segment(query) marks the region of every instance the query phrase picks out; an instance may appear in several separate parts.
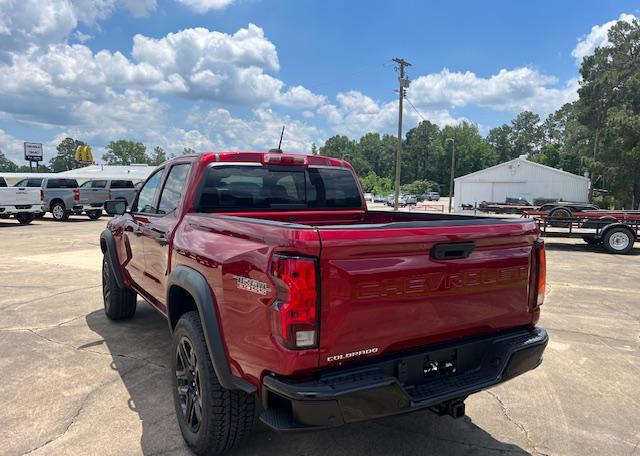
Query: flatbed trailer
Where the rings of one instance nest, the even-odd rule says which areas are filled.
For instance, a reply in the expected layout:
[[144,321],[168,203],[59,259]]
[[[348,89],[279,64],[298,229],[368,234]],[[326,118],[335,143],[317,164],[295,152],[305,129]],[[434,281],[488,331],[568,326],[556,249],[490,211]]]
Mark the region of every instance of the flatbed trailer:
[[626,254],[632,251],[635,243],[640,239],[640,211],[598,211],[573,213],[572,217],[558,217],[546,215],[539,215],[532,211],[524,214],[525,218],[532,218],[537,222],[542,237],[581,238],[590,245],[602,245],[609,253],[618,254]]

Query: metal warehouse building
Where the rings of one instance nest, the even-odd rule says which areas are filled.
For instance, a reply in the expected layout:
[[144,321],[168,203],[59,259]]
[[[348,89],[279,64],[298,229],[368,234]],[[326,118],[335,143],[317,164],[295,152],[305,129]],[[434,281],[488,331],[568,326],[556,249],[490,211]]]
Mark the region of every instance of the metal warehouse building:
[[506,198],[522,198],[531,203],[537,198],[551,198],[564,201],[579,202],[588,202],[589,179],[558,169],[528,161],[524,155],[513,160],[463,176],[455,178],[454,198],[456,210],[460,210],[463,204],[475,205],[484,201],[504,203]]

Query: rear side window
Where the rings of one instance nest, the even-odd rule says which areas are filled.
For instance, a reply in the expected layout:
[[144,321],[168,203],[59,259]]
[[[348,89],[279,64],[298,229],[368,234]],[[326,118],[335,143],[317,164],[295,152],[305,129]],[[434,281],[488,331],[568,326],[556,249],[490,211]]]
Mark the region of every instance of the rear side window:
[[59,179],[49,179],[47,183],[47,189],[64,188],[78,188],[78,184],[76,180],[72,179]]
[[158,210],[158,214],[167,214],[177,209],[184,189],[190,168],[190,164],[180,164],[172,166],[161,194]]
[[115,180],[111,181],[111,189],[130,189],[134,188],[134,185],[132,181],[126,180]]
[[329,209],[358,209],[362,207],[360,192],[353,175],[349,170],[340,168],[312,168],[275,166],[269,167],[262,167],[235,165],[211,166],[207,172],[203,183],[199,201],[200,210],[209,212],[222,211],[281,210]]
[[0,187],[7,187],[7,184],[4,178],[2,177],[0,177]]
[[24,179],[15,184],[14,187],[41,187],[43,178],[27,178],[29,179]]
[[88,181],[84,182],[81,186],[81,188],[85,188],[102,189],[106,188],[107,182],[106,180],[91,180],[93,181]]

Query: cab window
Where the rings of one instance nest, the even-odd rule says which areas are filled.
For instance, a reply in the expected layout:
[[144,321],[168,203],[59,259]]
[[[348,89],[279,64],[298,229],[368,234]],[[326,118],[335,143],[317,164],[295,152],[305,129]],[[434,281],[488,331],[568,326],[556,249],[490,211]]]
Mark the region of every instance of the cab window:
[[172,212],[177,209],[184,189],[190,168],[190,164],[180,164],[172,166],[167,178],[160,198],[158,212],[160,214],[167,214]]
[[133,212],[142,213],[156,213],[155,209],[153,205],[156,192],[162,180],[164,172],[164,167],[154,173],[143,185],[138,193],[138,198],[132,210]]

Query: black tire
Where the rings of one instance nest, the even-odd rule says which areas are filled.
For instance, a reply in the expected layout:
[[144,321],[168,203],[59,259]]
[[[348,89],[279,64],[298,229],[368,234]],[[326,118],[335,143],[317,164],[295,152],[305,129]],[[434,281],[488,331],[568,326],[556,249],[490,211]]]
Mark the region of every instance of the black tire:
[[113,275],[110,262],[106,253],[103,257],[102,270],[103,301],[106,316],[111,320],[124,320],[132,318],[136,311],[136,305],[137,295],[131,288],[120,288],[117,283]]
[[241,391],[227,390],[220,385],[212,365],[206,344],[203,329],[197,312],[192,311],[184,314],[179,320],[173,333],[172,356],[172,378],[174,402],[177,420],[185,442],[197,455],[218,455],[237,447],[252,431],[255,413],[255,396]]
[[34,213],[18,213],[14,215],[16,216],[15,217],[21,225],[26,225],[31,223],[35,218],[35,217]]
[[100,218],[102,215],[102,211],[100,210],[91,210],[86,212],[87,216],[92,220],[96,220]]
[[587,244],[592,245],[598,245],[602,243],[602,239],[601,238],[597,238],[591,235],[584,235],[586,236],[582,236],[582,238]]
[[[549,217],[566,218],[571,218],[572,214],[571,210],[565,207],[556,207],[549,212]],[[549,224],[554,227],[568,228],[572,224],[569,222],[553,221]]]
[[51,204],[50,210],[55,221],[65,221],[69,219],[70,213],[66,208],[64,203],[61,201],[57,201]]
[[613,227],[605,232],[603,239],[603,245],[608,252],[614,254],[628,254],[633,248],[635,239],[633,233],[629,229],[622,227]]

